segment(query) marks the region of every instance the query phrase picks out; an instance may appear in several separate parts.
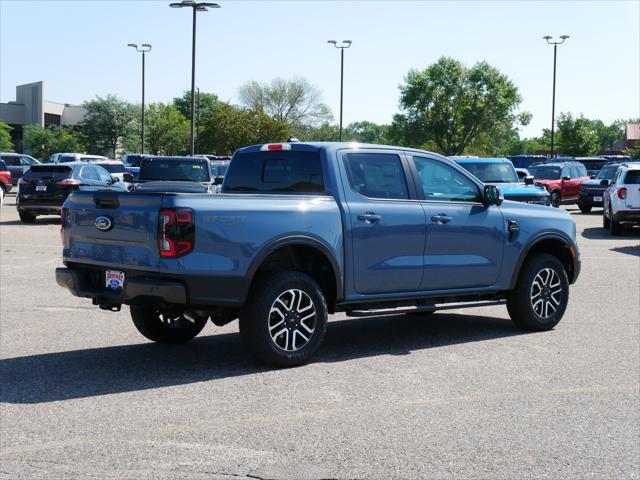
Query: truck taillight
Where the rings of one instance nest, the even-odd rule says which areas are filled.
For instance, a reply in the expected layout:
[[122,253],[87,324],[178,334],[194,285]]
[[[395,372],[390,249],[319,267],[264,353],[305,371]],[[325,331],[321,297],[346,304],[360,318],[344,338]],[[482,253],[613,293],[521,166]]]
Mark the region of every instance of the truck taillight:
[[625,187],[621,187],[617,189],[617,194],[618,198],[622,200],[626,199],[627,195],[627,188]]
[[195,225],[193,211],[190,209],[161,209],[159,213],[158,228],[158,244],[161,257],[175,258],[188,254],[193,250],[195,237]]
[[26,185],[30,182],[29,181],[25,179],[23,177],[19,179],[18,184],[22,186]]

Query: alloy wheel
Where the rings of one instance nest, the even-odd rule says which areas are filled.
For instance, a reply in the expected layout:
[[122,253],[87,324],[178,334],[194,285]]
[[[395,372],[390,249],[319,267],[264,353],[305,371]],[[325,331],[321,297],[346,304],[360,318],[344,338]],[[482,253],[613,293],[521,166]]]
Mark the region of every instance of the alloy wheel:
[[310,296],[302,290],[296,289],[289,289],[279,295],[273,303],[269,312],[268,325],[269,334],[273,342],[279,349],[289,352],[294,352],[300,350],[312,339],[316,326],[316,307]]
[[557,310],[561,304],[563,291],[561,280],[557,272],[551,268],[544,268],[536,275],[532,284],[530,292],[530,301],[534,312],[540,317],[546,319],[552,316]]

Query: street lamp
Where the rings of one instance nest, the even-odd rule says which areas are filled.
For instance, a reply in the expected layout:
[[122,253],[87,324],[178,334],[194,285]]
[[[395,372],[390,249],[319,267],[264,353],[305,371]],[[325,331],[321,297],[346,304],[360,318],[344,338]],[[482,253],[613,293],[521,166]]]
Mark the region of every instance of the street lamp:
[[140,47],[136,44],[130,43],[126,46],[135,48],[137,52],[142,53],[142,96],[141,119],[141,149],[140,153],[143,154],[144,152],[145,110],[145,54],[151,50],[151,44],[142,44]]
[[187,7],[192,8],[192,68],[191,91],[191,116],[190,139],[190,151],[192,156],[195,153],[194,148],[194,137],[195,115],[195,63],[196,41],[196,13],[206,11],[210,8],[220,8],[220,5],[215,3],[203,2],[197,2],[193,0],[184,0],[179,3],[172,3],[168,6],[172,8],[182,8]]
[[571,38],[567,35],[561,35],[559,41],[552,41],[554,37],[548,36],[543,37],[547,42],[547,43],[554,46],[554,56],[553,79],[552,111],[551,138],[551,155],[554,156],[555,152],[554,148],[555,146],[554,142],[555,120],[555,101],[556,79],[556,68],[557,50],[557,46],[563,44],[567,38]]
[[341,71],[340,94],[340,123],[339,138],[341,142],[343,139],[343,94],[344,60],[344,50],[352,45],[352,40],[343,40],[339,46],[336,40],[330,40],[326,42],[333,45],[336,49],[337,48],[341,50]]

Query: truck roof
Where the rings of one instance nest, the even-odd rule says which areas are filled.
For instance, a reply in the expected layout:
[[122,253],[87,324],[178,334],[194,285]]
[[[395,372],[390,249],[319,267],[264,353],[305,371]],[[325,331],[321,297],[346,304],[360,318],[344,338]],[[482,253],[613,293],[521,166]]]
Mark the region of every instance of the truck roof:
[[[437,153],[413,148],[378,144],[371,144],[355,142],[275,142],[273,143],[252,145],[238,149],[235,154],[255,153],[261,151],[276,151],[280,150],[293,151],[304,151],[311,152],[323,150],[328,151],[335,151],[343,149],[363,148],[364,149],[391,150],[396,150],[409,151],[419,153],[427,153],[441,157],[446,158]],[[273,145],[276,148],[268,148]]]

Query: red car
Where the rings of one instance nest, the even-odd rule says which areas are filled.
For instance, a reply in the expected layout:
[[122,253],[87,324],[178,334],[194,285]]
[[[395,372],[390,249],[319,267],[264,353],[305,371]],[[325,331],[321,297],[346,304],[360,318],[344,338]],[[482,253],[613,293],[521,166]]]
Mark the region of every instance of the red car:
[[578,203],[580,192],[580,186],[582,182],[590,179],[584,164],[577,162],[550,162],[533,165],[529,167],[529,171],[534,177],[535,184],[544,186],[550,194],[550,204],[554,207],[558,207],[562,204],[573,204]]
[[11,173],[8,169],[4,161],[0,160],[0,188],[2,191],[0,194],[2,197],[11,191],[12,187],[12,178]]

